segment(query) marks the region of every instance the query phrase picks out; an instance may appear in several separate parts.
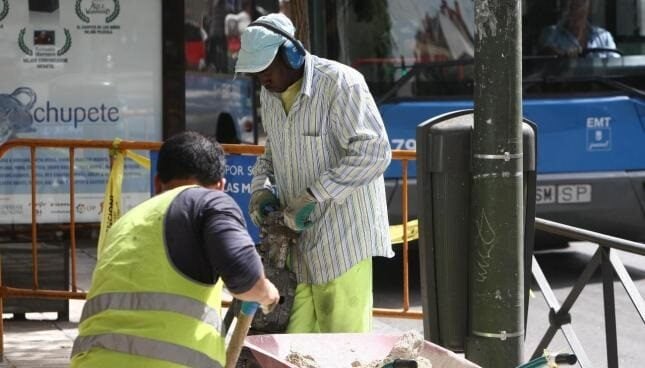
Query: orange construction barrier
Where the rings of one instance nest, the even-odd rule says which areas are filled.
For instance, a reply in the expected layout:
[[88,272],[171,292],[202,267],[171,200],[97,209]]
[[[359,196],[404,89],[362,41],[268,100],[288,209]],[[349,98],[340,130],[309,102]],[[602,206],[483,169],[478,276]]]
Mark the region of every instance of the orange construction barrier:
[[[94,149],[118,152],[124,155],[130,150],[158,151],[162,142],[139,141],[75,140],[41,139],[15,139],[0,145],[0,160],[9,151],[13,149],[29,149],[30,154],[31,194],[31,229],[32,275],[33,283],[31,288],[15,288],[4,284],[1,275],[2,264],[0,261],[0,316],[3,310],[3,299],[8,298],[17,298],[85,299],[87,293],[78,291],[77,268],[77,251],[75,207],[75,182],[70,179],[75,178],[74,163],[77,150]],[[48,290],[39,286],[38,253],[38,237],[36,176],[37,178],[36,150],[44,148],[63,148],[69,151],[69,224],[61,224],[59,228],[69,230],[71,275],[70,287],[67,291],[61,290]],[[403,280],[402,305],[399,309],[377,308],[373,309],[376,316],[422,319],[422,311],[410,309],[409,271],[408,216],[408,161],[416,159],[416,151],[394,150],[393,155],[393,160],[402,160],[402,212],[403,216],[402,227],[402,274]],[[223,144],[224,151],[228,154],[259,155],[264,151],[264,146]],[[3,352],[3,342],[4,328],[2,318],[0,318],[0,356]]]

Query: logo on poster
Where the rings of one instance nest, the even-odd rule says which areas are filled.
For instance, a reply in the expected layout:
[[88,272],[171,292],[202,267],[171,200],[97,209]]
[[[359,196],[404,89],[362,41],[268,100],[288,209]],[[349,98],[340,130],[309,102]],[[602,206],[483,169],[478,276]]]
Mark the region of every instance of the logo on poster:
[[[32,40],[32,45],[36,50],[36,58],[30,61],[41,63],[54,62],[65,62],[66,59],[57,58],[67,53],[72,45],[72,37],[70,31],[66,28],[63,29],[65,40],[63,44],[59,49],[55,49],[55,36],[56,32],[53,30],[35,30]],[[27,28],[22,28],[19,33],[18,38],[18,45],[23,53],[29,56],[34,56],[34,49],[27,44],[25,37],[27,32]]]
[[102,0],[93,0],[90,7],[84,11],[88,14],[105,14],[105,15],[109,14],[110,10],[105,5]]
[[80,125],[95,124],[111,124],[118,123],[121,117],[119,107],[97,102],[95,105],[83,106],[59,106],[47,100],[43,106],[34,107],[37,99],[36,93],[29,87],[18,87],[10,94],[0,94],[0,144],[12,138],[16,138],[18,133],[32,133],[38,131],[33,127],[34,122],[41,124],[73,124],[74,129],[78,129]]
[[[120,5],[119,0],[76,0],[75,9],[76,13],[80,20],[86,23],[91,23],[90,15],[105,15],[105,23],[111,23],[120,15]],[[109,7],[106,2],[112,3],[113,7]],[[90,4],[85,6],[85,4]]]
[[30,109],[31,110],[36,101],[36,95],[30,87],[18,87],[10,94],[0,94],[0,144],[12,138],[16,137],[17,133],[29,132],[33,132],[36,130],[32,127],[33,119]]

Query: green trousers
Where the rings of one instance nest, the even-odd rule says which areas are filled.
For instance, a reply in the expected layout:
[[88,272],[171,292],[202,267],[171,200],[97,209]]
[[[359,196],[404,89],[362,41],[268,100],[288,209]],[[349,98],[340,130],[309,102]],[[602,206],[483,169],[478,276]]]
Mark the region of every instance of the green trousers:
[[372,278],[372,260],[369,258],[362,261],[337,278],[328,283],[316,285],[308,284],[297,284],[294,301],[288,326],[287,333],[343,332],[370,332],[372,328],[372,313],[373,301]]

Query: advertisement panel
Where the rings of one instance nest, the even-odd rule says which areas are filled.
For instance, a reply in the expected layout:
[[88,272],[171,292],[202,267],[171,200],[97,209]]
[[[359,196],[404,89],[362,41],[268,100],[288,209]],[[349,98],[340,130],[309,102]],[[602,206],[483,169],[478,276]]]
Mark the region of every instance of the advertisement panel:
[[[1,0],[0,5],[0,67],[0,143],[16,138],[89,139],[111,140],[115,139],[160,141],[162,137],[162,31],[161,0]],[[69,152],[65,149],[37,149],[36,154],[38,223],[69,222]],[[31,179],[30,150],[12,150],[0,159],[0,224],[31,223]],[[76,220],[80,222],[98,221],[109,165],[108,153],[97,150],[78,150],[74,153]],[[126,210],[149,197],[149,172],[131,161],[126,161],[122,208]]]
[[246,223],[249,233],[256,244],[260,242],[258,227],[252,223],[248,210],[251,194],[252,168],[256,161],[256,156],[234,155],[228,155],[226,159],[227,166],[226,169],[226,183],[225,192],[229,194],[236,202],[240,207],[244,215]]

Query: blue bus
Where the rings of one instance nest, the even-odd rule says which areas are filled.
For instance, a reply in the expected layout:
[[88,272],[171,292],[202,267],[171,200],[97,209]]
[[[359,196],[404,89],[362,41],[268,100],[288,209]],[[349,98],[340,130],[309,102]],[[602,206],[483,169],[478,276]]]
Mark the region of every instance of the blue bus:
[[[633,240],[645,241],[645,0],[624,1],[602,0],[523,0],[521,4],[523,65],[523,116],[537,124],[538,161],[537,216],[580,227]],[[362,1],[332,0],[325,2],[325,41],[315,52],[353,66],[363,73],[377,99],[393,149],[416,149],[415,135],[417,125],[437,115],[452,111],[473,108],[475,5],[474,0],[384,0]],[[401,169],[395,162],[387,172],[391,223],[400,223],[400,199]],[[411,167],[410,218],[416,217],[415,167]]]

